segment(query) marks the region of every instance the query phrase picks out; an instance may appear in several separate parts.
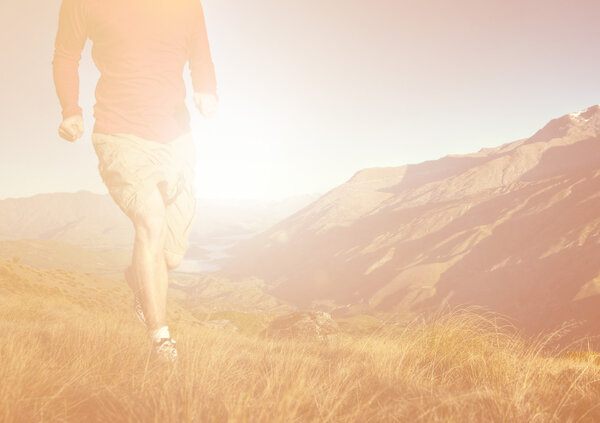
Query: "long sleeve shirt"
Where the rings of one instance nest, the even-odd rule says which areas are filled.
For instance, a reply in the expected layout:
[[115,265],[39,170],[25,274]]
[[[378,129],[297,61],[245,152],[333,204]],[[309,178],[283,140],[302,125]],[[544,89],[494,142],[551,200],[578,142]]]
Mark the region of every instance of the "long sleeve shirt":
[[166,143],[189,131],[190,116],[185,104],[185,85],[182,73],[188,60],[194,92],[216,94],[216,80],[207,37],[203,10],[199,0],[63,0],[60,10],[53,63],[54,82],[64,118],[81,113],[79,102],[79,63],[84,45],[88,37],[92,42],[92,58],[101,75],[96,88],[95,120],[94,132],[107,134],[122,133],[132,134],[149,140]]

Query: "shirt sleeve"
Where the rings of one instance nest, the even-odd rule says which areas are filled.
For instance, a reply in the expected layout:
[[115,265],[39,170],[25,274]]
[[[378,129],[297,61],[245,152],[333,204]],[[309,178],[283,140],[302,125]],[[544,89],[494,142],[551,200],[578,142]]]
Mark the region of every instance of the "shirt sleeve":
[[53,62],[53,76],[57,95],[61,105],[63,118],[83,113],[79,103],[79,62],[81,58],[81,53],[87,38],[85,27],[84,5],[82,0],[63,0],[60,8],[58,29],[55,41],[55,46]]
[[212,61],[206,28],[203,9],[199,0],[194,0],[194,9],[193,18],[190,41],[190,46],[189,63],[193,87],[195,92],[204,93],[208,93],[216,95],[216,80],[213,61]]

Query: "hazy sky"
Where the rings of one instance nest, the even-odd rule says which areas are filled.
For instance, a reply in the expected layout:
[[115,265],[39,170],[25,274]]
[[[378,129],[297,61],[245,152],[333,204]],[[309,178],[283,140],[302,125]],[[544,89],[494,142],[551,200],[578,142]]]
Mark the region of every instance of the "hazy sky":
[[[219,117],[207,122],[195,110],[192,114],[198,150],[198,196],[205,197],[276,199],[303,193],[326,192],[365,167],[394,166],[438,158],[447,154],[465,153],[530,136],[552,118],[600,103],[600,0],[434,0],[430,1],[380,0],[203,0],[221,102]],[[106,193],[97,171],[97,160],[89,136],[96,72],[89,56],[89,45],[81,64],[81,104],[86,113],[87,136],[73,145],[57,137],[60,111],[52,83],[51,64],[60,0],[21,0],[2,3],[0,11],[1,92],[0,103],[0,198],[27,196],[41,192],[89,190]]]

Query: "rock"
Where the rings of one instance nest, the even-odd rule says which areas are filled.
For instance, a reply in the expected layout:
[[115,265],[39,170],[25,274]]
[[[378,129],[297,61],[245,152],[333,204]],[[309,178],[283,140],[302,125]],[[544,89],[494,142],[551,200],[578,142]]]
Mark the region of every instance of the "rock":
[[306,340],[327,341],[334,339],[339,331],[339,326],[332,318],[330,314],[319,311],[297,311],[281,316],[273,320],[265,330],[260,334],[264,336],[275,338],[290,338]]

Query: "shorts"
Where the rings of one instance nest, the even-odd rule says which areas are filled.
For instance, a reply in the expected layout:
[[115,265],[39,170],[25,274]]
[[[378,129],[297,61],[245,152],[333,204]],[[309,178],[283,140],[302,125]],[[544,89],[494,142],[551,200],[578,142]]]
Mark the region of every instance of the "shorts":
[[188,237],[196,213],[196,204],[194,180],[194,170],[196,162],[196,155],[193,137],[189,133],[181,136],[170,143],[161,143],[144,139],[131,134],[107,134],[93,133],[92,142],[99,160],[98,169],[101,177],[115,203],[133,222],[139,213],[143,212],[148,196],[158,187],[164,202],[167,232],[164,250],[183,257],[189,245]]

